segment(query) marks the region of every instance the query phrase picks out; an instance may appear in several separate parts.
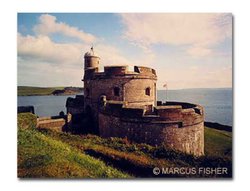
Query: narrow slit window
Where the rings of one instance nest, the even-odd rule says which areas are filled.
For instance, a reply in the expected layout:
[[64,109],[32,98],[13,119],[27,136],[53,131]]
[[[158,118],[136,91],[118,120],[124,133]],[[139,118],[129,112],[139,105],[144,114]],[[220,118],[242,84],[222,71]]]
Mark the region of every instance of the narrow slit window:
[[120,96],[120,88],[119,87],[115,87],[114,90],[114,95],[116,96]]
[[145,89],[145,95],[150,96],[150,88],[149,87]]

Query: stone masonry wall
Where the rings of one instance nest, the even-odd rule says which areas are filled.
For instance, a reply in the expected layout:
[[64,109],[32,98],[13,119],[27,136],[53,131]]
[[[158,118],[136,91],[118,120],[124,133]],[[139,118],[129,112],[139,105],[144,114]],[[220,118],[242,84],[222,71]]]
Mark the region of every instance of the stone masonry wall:
[[[134,106],[151,105],[155,105],[156,95],[156,80],[148,79],[132,79],[124,85],[124,93],[125,91],[124,100],[129,104],[127,105]],[[147,87],[148,88],[150,89],[150,95],[146,95],[145,92]]]
[[60,132],[63,131],[64,126],[65,128],[66,123],[65,119],[61,118],[57,119],[52,119],[49,117],[45,117],[43,118],[38,118],[37,121],[37,128],[40,129],[38,128],[45,129],[49,129],[51,130]]
[[146,109],[124,107],[121,102],[117,103],[107,102],[106,106],[99,111],[99,132],[102,137],[126,137],[130,140],[141,143],[146,143],[152,145],[159,145],[164,144],[169,147],[183,152],[199,156],[204,154],[204,119],[203,108],[199,106],[186,103],[181,103],[173,105],[157,106],[154,114],[146,115]]
[[99,132],[102,137],[119,137],[123,138],[126,137],[130,140],[140,143],[146,143],[152,145],[159,145],[163,144],[171,148],[187,153],[199,156],[204,155],[204,126],[203,122],[197,124],[184,127],[180,128],[178,123],[169,123],[159,122],[151,123],[145,122],[143,123],[140,119],[136,120],[130,120],[104,114],[100,113],[99,116]]
[[[155,85],[155,80],[147,79],[113,78],[107,79],[85,80],[85,89],[88,88],[89,90],[89,95],[84,98],[84,102],[85,108],[90,107],[95,121],[98,121],[99,104],[100,98],[104,94],[108,100],[120,101],[124,101],[128,105],[135,107],[140,107],[147,105],[155,105],[156,90]],[[120,89],[119,96],[114,95],[114,88],[117,87]],[[145,89],[149,87],[150,89],[150,95],[145,95]]]
[[[147,79],[131,79],[116,78],[112,79],[105,79],[93,80],[89,80],[85,82],[85,88],[88,88],[89,92],[89,95],[85,97],[86,100],[91,99],[92,102],[98,102],[101,95],[106,95],[106,96],[108,100],[121,101],[125,101],[129,104],[146,104],[143,102],[149,102],[147,103],[155,105],[155,98],[156,94],[155,85],[155,80]],[[114,89],[115,87],[119,88],[119,96],[115,95],[114,93]],[[150,88],[150,95],[146,95],[145,92],[146,88]]]

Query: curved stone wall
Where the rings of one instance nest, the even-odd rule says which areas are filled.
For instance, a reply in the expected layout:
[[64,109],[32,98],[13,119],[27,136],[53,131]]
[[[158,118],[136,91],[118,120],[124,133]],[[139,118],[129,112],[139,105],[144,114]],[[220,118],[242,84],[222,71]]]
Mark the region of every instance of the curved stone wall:
[[151,105],[155,106],[156,94],[156,80],[152,79],[132,79],[125,83],[124,86],[124,101],[126,101],[128,105],[136,107],[138,107],[146,105]]
[[85,69],[92,68],[97,68],[98,70],[100,59],[100,58],[96,56],[85,56],[84,59],[85,57],[84,61],[85,59],[84,63],[84,67]]
[[[204,155],[204,121],[203,108],[200,106],[191,104],[189,105],[195,107],[186,107],[185,103],[177,103],[171,106],[156,106],[154,115],[147,115],[145,109],[123,107],[122,103],[111,103],[107,102],[106,106],[99,113],[99,132],[102,137],[126,137],[130,140],[141,143],[146,143],[152,145],[159,145],[163,144],[173,149],[198,156]],[[198,108],[196,112],[194,108]]]
[[[156,105],[156,77],[155,70],[145,67],[141,67],[135,66],[134,71],[128,71],[128,66],[105,66],[104,72],[98,72],[93,68],[85,70],[84,83],[84,99],[85,107],[90,106],[97,115],[99,105],[100,97],[104,95],[106,96],[107,100],[120,101],[126,102],[126,104],[132,107],[143,107],[146,105],[151,107]],[[98,120],[96,115],[94,119]]]

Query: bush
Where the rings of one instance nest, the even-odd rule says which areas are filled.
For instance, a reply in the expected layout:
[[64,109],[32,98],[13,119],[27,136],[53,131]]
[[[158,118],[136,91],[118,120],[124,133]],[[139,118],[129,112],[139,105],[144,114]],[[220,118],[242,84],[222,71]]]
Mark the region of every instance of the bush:
[[31,113],[19,113],[17,119],[18,130],[19,129],[35,129],[37,124],[37,119],[36,115],[35,115]]

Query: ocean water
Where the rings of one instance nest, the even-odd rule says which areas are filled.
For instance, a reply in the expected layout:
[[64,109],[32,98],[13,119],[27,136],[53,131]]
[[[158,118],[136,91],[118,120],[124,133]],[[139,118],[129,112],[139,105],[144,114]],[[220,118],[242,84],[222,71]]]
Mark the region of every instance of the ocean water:
[[66,101],[68,97],[75,97],[74,95],[70,96],[66,95],[68,96],[18,96],[18,106],[27,106],[29,105],[34,106],[35,114],[41,117],[44,116],[51,116],[58,115],[62,110],[65,114],[66,112]]
[[[199,104],[203,106],[205,110],[205,120],[211,122],[217,122],[226,125],[232,125],[232,117],[233,113],[232,100],[232,89],[186,89],[182,90],[168,90],[166,93],[166,90],[157,90],[157,99],[163,101],[176,101],[189,102]],[[39,116],[49,116],[58,115],[60,111],[64,111],[66,114],[66,109],[65,105],[68,97],[76,97],[73,95],[71,96],[18,96],[18,106],[22,106],[33,105],[35,109],[35,113]]]
[[158,100],[164,101],[168,100],[169,101],[178,101],[194,103],[199,104],[203,106],[205,110],[205,120],[211,122],[215,122],[220,123],[224,125],[228,125],[232,126],[233,122],[233,93],[232,89],[228,88],[222,89],[194,89],[172,90],[158,90],[157,92],[157,96]]

